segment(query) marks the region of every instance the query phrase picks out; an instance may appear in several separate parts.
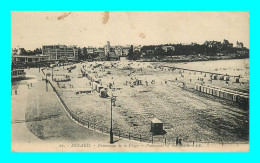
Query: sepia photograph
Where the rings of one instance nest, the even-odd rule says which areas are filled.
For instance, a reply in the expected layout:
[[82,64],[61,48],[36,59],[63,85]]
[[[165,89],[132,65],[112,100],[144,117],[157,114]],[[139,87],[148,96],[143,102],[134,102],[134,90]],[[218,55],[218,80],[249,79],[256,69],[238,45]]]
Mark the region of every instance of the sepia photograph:
[[249,152],[249,12],[245,11],[12,11],[11,18],[11,152],[17,152]]

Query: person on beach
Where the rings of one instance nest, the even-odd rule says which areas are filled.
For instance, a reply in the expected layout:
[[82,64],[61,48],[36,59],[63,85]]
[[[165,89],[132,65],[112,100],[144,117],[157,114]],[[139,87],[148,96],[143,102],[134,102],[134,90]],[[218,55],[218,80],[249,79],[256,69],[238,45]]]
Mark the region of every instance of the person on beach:
[[178,145],[182,146],[182,139],[179,139]]

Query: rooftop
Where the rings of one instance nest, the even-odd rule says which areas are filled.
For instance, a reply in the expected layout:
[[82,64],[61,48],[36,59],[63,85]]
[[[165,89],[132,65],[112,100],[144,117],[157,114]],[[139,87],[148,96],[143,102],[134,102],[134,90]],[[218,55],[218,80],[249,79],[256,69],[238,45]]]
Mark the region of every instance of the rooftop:
[[156,118],[155,118],[151,120],[151,122],[156,123],[163,123],[163,122]]

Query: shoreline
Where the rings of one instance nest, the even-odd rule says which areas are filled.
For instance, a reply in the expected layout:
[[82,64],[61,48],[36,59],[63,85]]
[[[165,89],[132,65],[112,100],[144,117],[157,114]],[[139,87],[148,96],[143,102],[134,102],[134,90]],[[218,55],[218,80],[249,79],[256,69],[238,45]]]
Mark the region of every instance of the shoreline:
[[226,61],[231,60],[237,60],[246,59],[250,59],[250,57],[242,57],[240,58],[220,58],[216,59],[200,60],[175,60],[161,61],[162,60],[155,61],[149,60],[151,61],[147,60],[148,61],[140,60],[136,60],[136,62],[148,62],[163,63],[185,63],[196,62],[200,62],[215,61],[221,61],[225,60],[223,61],[228,60]]

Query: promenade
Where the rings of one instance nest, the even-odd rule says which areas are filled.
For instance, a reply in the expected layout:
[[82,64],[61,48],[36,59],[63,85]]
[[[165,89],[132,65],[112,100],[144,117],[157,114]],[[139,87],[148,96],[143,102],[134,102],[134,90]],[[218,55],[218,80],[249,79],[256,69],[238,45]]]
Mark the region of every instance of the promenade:
[[[16,95],[13,89],[11,98],[12,112],[11,132],[12,144],[12,152],[21,151],[83,151],[81,152],[93,151],[94,147],[98,145],[104,149],[110,148],[109,135],[102,134],[86,128],[76,123],[68,116],[50,85],[48,85],[48,91],[46,91],[46,86],[45,81],[42,81],[43,73],[39,73],[37,69],[32,69],[26,72],[35,77],[35,80],[28,80],[29,86],[25,85],[19,85],[17,90],[18,94]],[[119,143],[130,143],[129,141],[120,139],[115,137],[115,145]],[[76,146],[82,146],[81,148],[77,148]],[[30,84],[32,81],[32,87]],[[141,143],[137,142],[135,143],[139,144]]]

